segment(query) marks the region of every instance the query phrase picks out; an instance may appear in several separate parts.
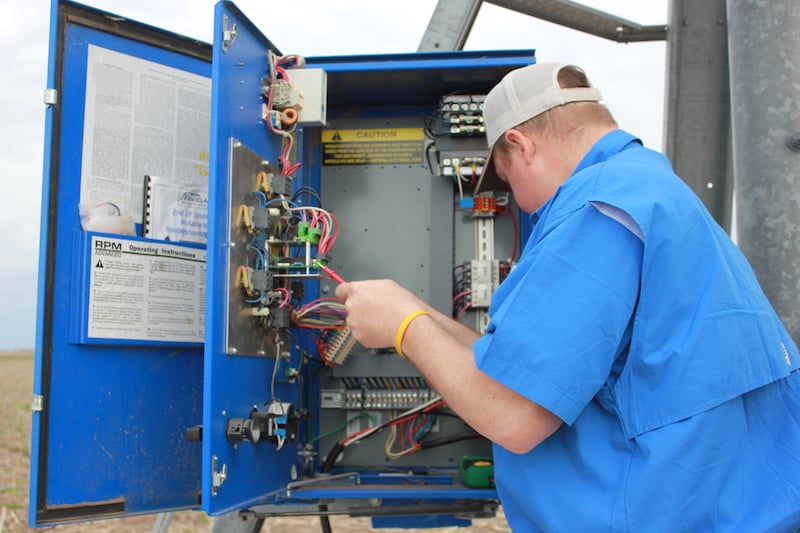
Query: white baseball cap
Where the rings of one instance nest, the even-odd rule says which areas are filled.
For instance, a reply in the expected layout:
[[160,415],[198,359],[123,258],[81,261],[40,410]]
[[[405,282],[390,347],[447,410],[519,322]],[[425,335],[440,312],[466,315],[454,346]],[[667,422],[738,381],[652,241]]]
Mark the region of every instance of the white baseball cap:
[[492,157],[493,148],[498,139],[507,131],[555,107],[572,102],[588,101],[599,102],[602,98],[600,91],[589,83],[590,87],[561,88],[558,81],[558,75],[562,68],[569,66],[581,70],[580,68],[568,63],[552,62],[534,64],[511,71],[489,92],[485,100],[483,112],[489,153],[483,171],[475,188],[475,194],[490,191],[510,191],[509,185],[498,177]]

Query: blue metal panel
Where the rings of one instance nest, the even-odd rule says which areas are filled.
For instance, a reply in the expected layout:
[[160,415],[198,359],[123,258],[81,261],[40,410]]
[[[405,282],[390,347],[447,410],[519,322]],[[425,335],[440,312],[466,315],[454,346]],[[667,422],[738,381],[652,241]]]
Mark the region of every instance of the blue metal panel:
[[535,50],[459,52],[438,52],[407,54],[315,57],[307,59],[307,66],[314,68],[321,68],[329,72],[328,85],[329,115],[334,117],[340,114],[349,113],[352,107],[367,108],[376,106],[391,109],[395,117],[407,107],[432,109],[443,95],[463,92],[466,86],[474,94],[486,93],[511,69],[527,65],[535,61]]
[[71,3],[52,2],[51,47],[48,86],[58,91],[58,102],[47,110],[34,394],[42,397],[42,409],[33,414],[30,522],[37,525],[197,506],[200,481],[201,446],[185,439],[185,429],[202,421],[202,352],[196,348],[155,345],[146,349],[124,345],[93,345],[70,343],[70,322],[75,300],[84,297],[74,269],[86,260],[72,243],[82,231],[78,215],[88,47],[92,44],[208,77],[210,69],[208,62],[160,47],[181,48],[181,40],[149,28],[140,28],[150,35],[150,44],[122,37],[119,32],[135,30],[135,25]]
[[[276,162],[281,149],[281,138],[269,134],[262,120],[261,78],[267,74],[267,51],[273,46],[231,3],[221,2],[216,5],[212,73],[211,172],[209,194],[209,212],[215,215],[209,219],[208,238],[208,313],[205,357],[203,467],[203,510],[215,515],[241,508],[264,499],[267,495],[292,480],[292,472],[299,460],[296,445],[290,444],[280,449],[267,442],[231,444],[226,439],[227,418],[248,418],[251,409],[270,399],[270,384],[276,359],[241,355],[228,355],[227,298],[230,285],[227,261],[229,249],[229,230],[232,219],[229,169],[232,163],[231,145],[235,140],[265,160]],[[278,383],[275,389],[275,397],[293,401],[297,396],[296,385]],[[226,478],[214,477],[224,469]]]

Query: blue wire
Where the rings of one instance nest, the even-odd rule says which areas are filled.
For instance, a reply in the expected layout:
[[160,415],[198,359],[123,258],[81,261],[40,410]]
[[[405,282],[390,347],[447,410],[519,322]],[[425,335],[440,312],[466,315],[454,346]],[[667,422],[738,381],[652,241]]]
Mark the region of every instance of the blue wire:
[[260,207],[266,207],[268,204],[267,198],[265,193],[261,191],[256,190],[256,191],[251,192],[255,195],[259,197],[260,201],[259,203]]
[[257,298],[251,299],[247,299],[246,302],[249,303],[257,303],[261,301],[264,297],[263,295],[263,291],[259,291],[259,295]]
[[274,204],[279,203],[277,204],[288,203],[292,208],[296,208],[297,206],[292,200],[283,198],[275,198],[271,200],[270,200],[264,205],[265,207]]
[[418,442],[418,439],[423,436],[429,430],[432,425],[433,421],[433,417],[429,415],[425,415],[426,417],[425,423],[423,425],[415,434],[412,439],[416,442]]

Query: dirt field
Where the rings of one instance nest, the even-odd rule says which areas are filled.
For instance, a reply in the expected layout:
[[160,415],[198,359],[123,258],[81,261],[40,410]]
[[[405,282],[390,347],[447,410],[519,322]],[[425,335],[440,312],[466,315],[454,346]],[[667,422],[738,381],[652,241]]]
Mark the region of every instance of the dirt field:
[[[85,532],[106,533],[135,533],[152,531],[158,516],[153,515],[36,529],[27,527],[30,451],[30,401],[32,389],[33,359],[32,354],[18,353],[14,354],[0,354],[0,447],[0,533],[51,531],[71,533]],[[184,511],[173,514],[167,530],[171,533],[189,533],[212,532],[214,520],[201,512]],[[315,517],[268,518],[261,532],[282,533],[320,532],[319,518]],[[474,520],[470,528],[402,529],[385,529],[377,530],[389,533],[414,532],[452,532],[469,531],[473,533],[511,532],[501,513],[496,518]],[[369,518],[331,517],[333,533],[352,533],[371,530]]]

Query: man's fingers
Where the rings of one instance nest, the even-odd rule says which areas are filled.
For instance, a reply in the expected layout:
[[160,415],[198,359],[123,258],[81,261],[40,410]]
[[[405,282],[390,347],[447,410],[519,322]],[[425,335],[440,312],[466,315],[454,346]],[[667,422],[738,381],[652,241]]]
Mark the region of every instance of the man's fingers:
[[336,286],[335,293],[336,297],[342,300],[346,300],[350,293],[350,283],[343,283]]

